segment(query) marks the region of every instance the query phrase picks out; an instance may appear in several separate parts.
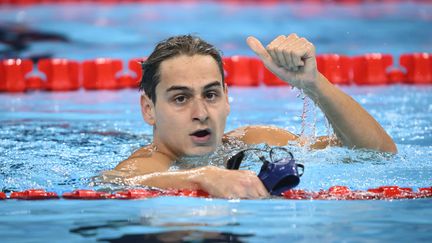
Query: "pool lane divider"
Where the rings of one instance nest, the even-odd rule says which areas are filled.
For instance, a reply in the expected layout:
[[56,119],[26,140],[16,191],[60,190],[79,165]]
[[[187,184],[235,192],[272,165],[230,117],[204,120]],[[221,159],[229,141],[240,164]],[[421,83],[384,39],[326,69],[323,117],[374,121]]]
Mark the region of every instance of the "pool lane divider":
[[0,92],[22,92],[30,90],[63,91],[71,91],[83,88],[90,90],[100,90],[130,88],[137,88],[142,74],[140,62],[143,59],[133,59],[128,61],[126,70],[123,70],[123,62],[119,59],[99,58],[91,60],[87,60],[81,63],[73,60],[55,58],[53,59],[40,59],[36,64],[27,59],[10,59],[0,60]]
[[[71,91],[83,88],[87,90],[113,90],[138,87],[142,74],[141,63],[146,58],[135,58],[123,63],[121,59],[100,58],[79,62],[74,60],[56,58],[52,59],[40,59],[36,64],[27,59],[8,59],[0,60],[0,92],[22,92],[34,90],[57,91]],[[400,55],[398,64],[394,63],[393,58],[390,54],[370,53],[353,57],[336,54],[323,54],[317,55],[317,69],[334,84],[341,85],[388,85],[395,84],[432,85],[432,53],[413,53]],[[269,86],[287,86],[288,84],[277,77],[265,68],[262,62],[255,57],[241,56],[223,57],[226,84],[231,86],[244,87],[254,87],[262,85]]]
[[[114,192],[114,193],[89,190],[75,190],[71,192],[65,192],[60,196],[55,192],[47,192],[42,189],[31,189],[19,192],[10,192],[9,198],[4,192],[0,192],[0,200],[12,199],[21,200],[42,200],[53,199],[86,200],[125,199],[123,200],[139,199],[145,199],[166,196],[179,196],[188,197],[211,198],[207,192],[200,190],[180,190],[176,189],[168,190],[144,189],[134,189],[123,191]],[[432,187],[419,188],[417,192],[411,188],[407,188],[395,186],[383,186],[366,190],[352,190],[345,186],[334,186],[326,190],[322,190],[315,192],[303,190],[289,190],[282,193],[280,198],[295,200],[384,200],[409,199],[432,198]]]

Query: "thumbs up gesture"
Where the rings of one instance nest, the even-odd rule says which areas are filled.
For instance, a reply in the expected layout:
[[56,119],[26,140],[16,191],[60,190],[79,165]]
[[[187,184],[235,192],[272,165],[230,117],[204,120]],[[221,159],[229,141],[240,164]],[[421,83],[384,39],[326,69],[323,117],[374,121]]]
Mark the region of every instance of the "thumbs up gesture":
[[281,35],[275,39],[265,48],[258,39],[252,36],[247,38],[247,43],[252,50],[257,54],[267,68],[268,69],[277,76],[291,85],[306,92],[311,91],[314,89],[317,82],[318,73],[315,55],[315,49],[314,45],[304,38],[300,38],[295,34],[291,34],[287,36]]

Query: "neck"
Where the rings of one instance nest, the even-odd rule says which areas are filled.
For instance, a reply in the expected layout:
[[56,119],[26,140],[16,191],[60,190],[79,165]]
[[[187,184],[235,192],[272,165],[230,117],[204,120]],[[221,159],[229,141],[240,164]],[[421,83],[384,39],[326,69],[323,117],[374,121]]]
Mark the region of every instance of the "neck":
[[162,158],[166,161],[169,161],[172,166],[173,162],[177,160],[178,156],[177,156],[171,151],[166,148],[165,147],[165,146],[160,145],[154,141],[150,146],[151,150],[156,153],[160,155],[158,156],[164,157]]

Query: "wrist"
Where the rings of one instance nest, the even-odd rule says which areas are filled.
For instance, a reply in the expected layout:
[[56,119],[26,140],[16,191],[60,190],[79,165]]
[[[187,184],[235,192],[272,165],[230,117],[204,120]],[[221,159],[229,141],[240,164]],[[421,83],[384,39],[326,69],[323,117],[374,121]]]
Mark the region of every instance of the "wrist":
[[191,173],[190,174],[188,178],[190,182],[196,185],[201,189],[203,189],[203,185],[207,184],[206,183],[206,181],[211,180],[211,175],[215,173],[219,168],[218,168],[214,166],[206,166],[197,169]]
[[324,92],[325,94],[325,89],[329,87],[330,83],[324,75],[323,75],[319,72],[317,72],[317,74],[316,78],[312,83],[311,81],[309,87],[304,87],[303,91],[307,97],[308,96],[311,100],[312,99],[316,104],[320,97]]

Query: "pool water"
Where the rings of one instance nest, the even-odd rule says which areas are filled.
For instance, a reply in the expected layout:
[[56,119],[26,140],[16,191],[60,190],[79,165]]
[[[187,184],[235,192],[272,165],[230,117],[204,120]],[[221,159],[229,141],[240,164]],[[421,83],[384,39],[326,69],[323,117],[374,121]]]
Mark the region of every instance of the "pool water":
[[[30,58],[47,57],[57,57],[80,60],[102,57],[120,58],[126,60],[148,55],[156,42],[173,35],[191,33],[199,35],[219,48],[226,55],[253,55],[245,43],[247,36],[254,35],[267,44],[280,34],[296,33],[307,38],[316,45],[317,53],[335,53],[349,55],[359,55],[372,52],[390,53],[397,57],[402,53],[417,52],[430,52],[432,48],[432,33],[429,29],[432,21],[432,4],[415,2],[356,4],[352,5],[328,4],[272,4],[268,5],[240,4],[219,4],[215,1],[201,3],[155,4],[66,4],[41,4],[28,7],[9,7],[5,5],[0,8],[0,30],[11,30],[12,35],[6,35],[9,41],[15,39],[20,40],[23,46],[13,48],[0,41],[0,58],[21,56]],[[19,39],[19,33],[34,33],[34,31],[46,34],[38,37],[29,35],[28,39]],[[47,38],[50,33],[51,39]]]
[[[56,191],[66,191],[77,188],[88,188],[89,178],[102,171],[111,169],[120,161],[127,158],[133,151],[150,142],[152,132],[151,127],[145,124],[141,116],[139,105],[139,93],[135,90],[105,91],[82,91],[54,93],[40,92],[21,94],[4,94],[0,95],[1,121],[0,137],[2,160],[0,188],[4,191],[21,190],[32,188],[43,188]],[[431,119],[432,103],[431,86],[390,86],[388,87],[342,87],[373,115],[395,140],[400,153],[394,156],[376,152],[346,149],[337,147],[320,150],[315,150],[294,146],[289,147],[298,162],[306,164],[306,173],[302,179],[301,188],[313,190],[325,189],[334,185],[346,185],[358,190],[385,185],[395,185],[411,187],[430,187],[432,175],[432,148]],[[230,87],[230,96],[232,111],[228,119],[227,131],[246,125],[255,124],[275,125],[283,128],[301,135],[303,102],[298,96],[298,92],[287,87],[281,88],[238,88]],[[329,129],[320,111],[311,107],[307,114],[309,118],[306,135],[312,135],[313,131],[312,120],[316,120],[314,132],[318,135],[328,135]],[[248,168],[258,171],[261,164],[255,161]],[[385,104],[382,97],[386,97]]]
[[296,241],[301,242],[319,241],[324,242],[339,242],[343,241],[356,242],[430,242],[431,217],[430,200],[375,201],[328,201],[250,200],[236,201],[165,197],[155,199],[132,201],[81,201],[77,202],[68,200],[52,201],[16,201],[2,203],[7,210],[2,210],[0,221],[3,242],[65,242],[110,242],[261,242],[265,241],[278,242]]
[[[71,200],[27,201],[8,200],[0,201],[0,234],[2,242],[116,242],[139,241],[158,242],[175,241],[242,242],[281,242],[294,241],[355,242],[432,241],[432,199],[377,201],[298,201],[281,199],[253,200],[230,200],[175,197],[161,197],[152,199],[130,201],[116,200],[95,201]],[[355,6],[297,4],[293,5],[249,6],[206,4],[178,4],[173,7],[165,4],[143,5],[134,4],[112,5],[42,5],[30,7],[6,7],[0,9],[0,22],[25,25],[37,30],[54,32],[67,36],[68,42],[30,42],[27,49],[1,54],[31,57],[44,55],[82,60],[102,56],[117,57],[126,59],[147,54],[155,41],[176,33],[195,32],[219,46],[227,55],[238,54],[252,55],[243,42],[247,34],[254,34],[268,41],[283,29],[287,32],[296,31],[311,38],[321,52],[334,52],[351,55],[375,51],[387,52],[395,56],[407,52],[431,50],[432,34],[427,28],[432,20],[430,5],[408,3],[396,4],[368,4]],[[141,119],[138,90],[100,91],[79,90],[71,92],[33,92],[14,94],[0,93],[0,189],[6,192],[41,188],[61,194],[76,189],[111,189],[106,185],[90,186],[91,178],[103,171],[111,169],[135,150],[151,141],[151,128]],[[310,150],[304,147],[288,146],[297,160],[305,165],[305,173],[298,188],[316,191],[336,185],[342,185],[361,190],[386,185],[394,185],[415,188],[432,186],[432,86],[393,85],[389,86],[350,86],[341,87],[371,113],[394,139],[400,152],[396,155],[336,147],[319,150]],[[229,93],[232,109],[227,125],[227,131],[245,125],[256,124],[275,125],[304,136],[325,135],[331,133],[320,111],[309,104],[305,126],[301,118],[304,103],[297,91],[287,87],[230,88]],[[260,163],[252,160],[244,165],[250,170],[259,170]],[[0,45],[5,51],[10,47]],[[225,27],[220,31],[219,23]]]
[[[0,202],[0,231],[5,239],[14,242],[32,242],[34,238],[39,240],[60,241],[66,238],[70,241],[82,242],[100,240],[119,242],[123,240],[204,239],[237,242],[245,241],[260,242],[264,240],[281,241],[289,240],[304,241],[318,240],[331,241],[378,241],[409,240],[420,241],[431,238],[432,216],[429,199],[381,201],[296,201],[281,199],[257,200],[231,200],[164,197],[152,199],[133,201],[77,201],[65,200],[43,201],[21,201],[9,200]],[[132,151],[149,142],[151,137],[151,128],[142,121],[138,104],[139,93],[135,90],[107,91],[82,91],[55,93],[38,92],[21,94],[0,94],[0,149],[1,159],[0,188],[5,191],[41,188],[60,193],[84,188],[101,189],[89,186],[90,178],[105,170],[111,169],[120,161],[128,157]],[[298,161],[305,164],[305,173],[298,188],[312,190],[327,189],[331,186],[342,185],[361,190],[384,185],[396,185],[415,188],[431,186],[432,173],[432,136],[431,132],[432,87],[406,86],[384,87],[342,87],[358,101],[378,120],[394,139],[400,152],[393,156],[377,152],[354,150],[338,147],[309,151],[305,148],[289,147]],[[249,124],[266,124],[280,126],[297,133],[301,132],[303,101],[294,90],[287,88],[230,88],[232,110],[227,129]],[[316,117],[316,134],[326,135],[328,130],[321,113],[311,110],[308,114]],[[247,164],[251,170],[259,170],[260,163],[252,161]]]

